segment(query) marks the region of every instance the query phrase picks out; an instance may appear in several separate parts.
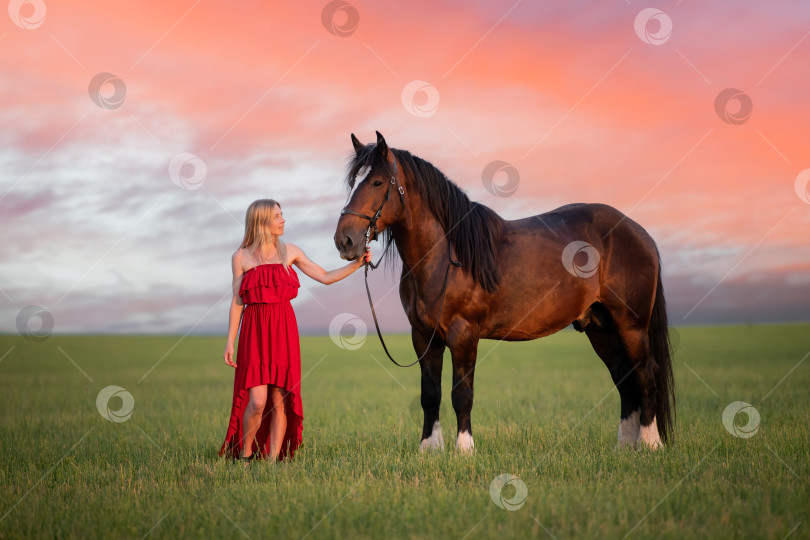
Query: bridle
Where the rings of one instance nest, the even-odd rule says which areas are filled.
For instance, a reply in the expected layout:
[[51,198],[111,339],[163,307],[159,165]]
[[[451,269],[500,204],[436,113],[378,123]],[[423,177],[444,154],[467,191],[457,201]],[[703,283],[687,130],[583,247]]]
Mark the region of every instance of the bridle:
[[[410,367],[420,362],[427,354],[440,323],[443,310],[443,305],[451,266],[461,267],[461,263],[453,259],[449,248],[448,251],[449,261],[446,271],[441,293],[441,300],[438,317],[431,336],[426,345],[424,353],[413,363],[405,365],[400,364],[394,360],[387,348],[381,333],[369,288],[368,281],[369,266],[374,270],[382,263],[382,259],[388,251],[391,240],[389,239],[382,256],[376,265],[369,261],[365,263],[365,285],[370,307],[378,336],[384,350],[391,362],[400,367]],[[377,236],[378,232],[376,224],[381,215],[383,208],[390,198],[390,190],[392,185],[397,186],[403,213],[405,211],[404,200],[404,188],[398,185],[397,178],[398,169],[396,157],[394,155],[394,169],[383,199],[374,215],[369,216],[344,207],[340,215],[353,215],[368,220],[369,225],[365,234],[365,248],[367,248],[371,240]]]
[[[398,167],[396,158],[394,156],[394,170],[390,179],[390,183],[387,187],[384,197],[374,215],[370,216],[348,209],[344,207],[340,215],[344,215],[348,214],[363,218],[370,222],[365,235],[365,244],[367,248],[369,243],[378,233],[376,224],[381,215],[384,206],[390,197],[390,189],[392,185],[397,185],[401,204],[402,211],[404,212],[404,191],[403,187],[397,184]],[[376,265],[372,265],[374,269],[378,268],[380,261]],[[372,227],[374,231],[373,236],[371,233]]]

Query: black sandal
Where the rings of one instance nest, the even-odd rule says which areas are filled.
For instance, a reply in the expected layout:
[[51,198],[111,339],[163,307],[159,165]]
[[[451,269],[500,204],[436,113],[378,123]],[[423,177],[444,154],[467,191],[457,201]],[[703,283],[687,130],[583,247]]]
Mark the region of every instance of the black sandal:
[[256,456],[256,451],[249,456],[245,457],[244,456],[239,458],[240,460],[244,462],[244,467],[247,468],[250,462],[253,461]]

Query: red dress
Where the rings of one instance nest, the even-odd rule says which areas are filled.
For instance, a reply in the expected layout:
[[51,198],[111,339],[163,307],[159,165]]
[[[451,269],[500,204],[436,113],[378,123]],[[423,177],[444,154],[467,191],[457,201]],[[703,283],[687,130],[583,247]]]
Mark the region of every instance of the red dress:
[[[285,397],[285,408],[287,419],[287,426],[278,461],[288,455],[291,459],[302,441],[303,408],[300,393],[301,373],[299,336],[297,324],[290,300],[298,295],[299,281],[296,272],[290,267],[288,272],[282,264],[261,264],[244,273],[240,289],[240,295],[245,305],[242,317],[238,344],[232,408],[225,441],[218,455],[235,458],[240,456],[243,436],[243,421],[245,409],[249,402],[249,388],[269,384],[280,387]],[[270,401],[269,395],[253,445],[253,451],[265,456],[269,455]]]

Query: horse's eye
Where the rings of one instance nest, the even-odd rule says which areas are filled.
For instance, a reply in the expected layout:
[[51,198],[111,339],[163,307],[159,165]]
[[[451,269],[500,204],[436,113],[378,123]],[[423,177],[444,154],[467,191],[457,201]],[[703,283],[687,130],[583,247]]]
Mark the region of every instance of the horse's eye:
[[373,184],[374,187],[378,187],[378,186],[382,185],[382,181],[378,180],[376,180]]

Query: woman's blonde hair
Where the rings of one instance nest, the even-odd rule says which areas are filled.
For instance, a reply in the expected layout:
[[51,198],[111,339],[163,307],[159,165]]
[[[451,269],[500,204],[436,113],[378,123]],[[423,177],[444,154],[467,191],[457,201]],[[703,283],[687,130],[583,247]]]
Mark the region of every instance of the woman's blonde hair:
[[279,237],[268,233],[267,230],[270,226],[272,222],[274,208],[277,206],[281,209],[281,205],[276,201],[272,199],[259,199],[250,204],[246,212],[245,225],[245,233],[240,248],[247,248],[251,253],[259,249],[266,244],[271,244],[276,248],[281,262],[287,270],[288,267],[286,246]]

